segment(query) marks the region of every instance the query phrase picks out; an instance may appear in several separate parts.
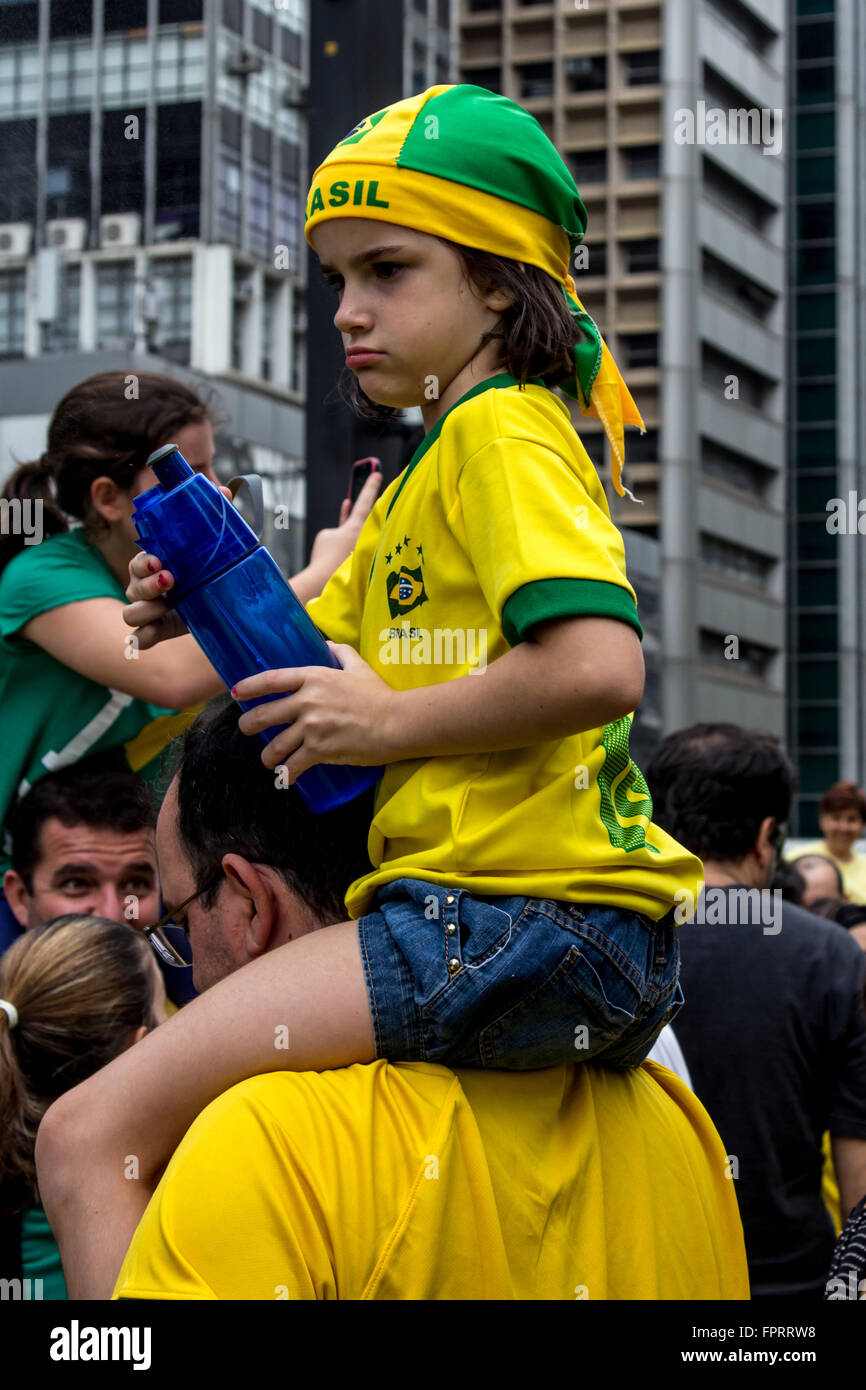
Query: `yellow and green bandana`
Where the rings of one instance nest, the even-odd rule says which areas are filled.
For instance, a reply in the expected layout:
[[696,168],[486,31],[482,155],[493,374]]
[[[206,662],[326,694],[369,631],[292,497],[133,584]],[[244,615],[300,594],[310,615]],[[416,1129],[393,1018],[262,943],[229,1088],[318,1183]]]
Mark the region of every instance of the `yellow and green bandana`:
[[539,267],[561,284],[571,313],[583,333],[574,349],[576,378],[559,386],[577,401],[582,415],[600,419],[612,449],[612,478],[617,494],[632,496],[620,481],[624,462],[624,423],[644,428],[640,414],[594,321],[582,306],[569,271],[570,257],[586,232],[587,213],[573,177],[536,119],[512,100],[471,84],[436,86],[366,117],[331,151],[314,174],[305,211],[306,240],[319,222],[338,216],[362,217],[393,223]]

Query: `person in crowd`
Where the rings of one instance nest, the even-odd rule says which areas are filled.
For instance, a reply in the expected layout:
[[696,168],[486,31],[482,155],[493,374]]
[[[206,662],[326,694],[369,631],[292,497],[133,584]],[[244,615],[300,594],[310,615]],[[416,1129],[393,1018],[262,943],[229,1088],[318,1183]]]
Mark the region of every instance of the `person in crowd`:
[[771,884],[771,889],[778,889],[784,899],[798,905],[802,905],[804,895],[807,889],[806,879],[798,867],[792,862],[781,857],[777,859],[776,868]]
[[854,845],[862,838],[866,819],[866,798],[861,788],[851,781],[842,781],[832,785],[821,798],[819,810],[819,825],[823,839],[801,848],[798,859],[804,854],[811,853],[821,854],[831,859],[838,867],[842,875],[844,894],[849,900],[866,904],[866,856],[856,851]]
[[[641,1069],[612,1071],[587,1064],[517,1073],[379,1061],[320,1072],[276,1072],[237,1085],[204,1111],[180,1145],[138,1229],[116,1289],[120,1298],[259,1299],[740,1298],[747,1293],[745,1257],[733,1185],[724,1176],[724,1154],[702,1106],[674,1075],[648,1061]],[[160,871],[174,920],[186,923],[192,945],[196,982],[206,1000],[297,937],[314,936],[343,913],[345,888],[366,863],[368,795],[325,815],[313,816],[293,789],[277,788],[231,708],[201,716],[184,740],[179,768],[161,809],[157,833]],[[49,1112],[39,1138],[39,1180],[78,1294],[90,1259],[112,1249],[111,1267],[83,1292],[108,1295],[156,1172],[143,1151],[137,1184],[117,1180],[117,1154],[128,1152],[129,1103],[145,1077],[112,1064]],[[161,1073],[157,1088],[171,1110],[179,1092],[187,1115],[170,1133],[173,1148],[207,1096],[197,1091],[197,1037],[189,1034],[179,1069]],[[298,1045],[289,1011],[273,1036],[276,1050]],[[256,1006],[254,988],[234,1025],[245,1029]],[[466,918],[459,928],[467,951],[478,919]],[[77,1243],[75,1207],[92,1242]],[[141,1186],[139,1210],[130,1217],[126,1199]]]
[[[46,450],[38,462],[21,465],[5,485],[4,497],[39,509],[38,543],[31,544],[22,527],[4,530],[0,547],[0,823],[14,800],[50,771],[79,762],[87,756],[112,750],[120,765],[153,782],[161,774],[163,750],[207,699],[223,690],[222,682],[189,634],[156,650],[140,650],[122,617],[130,559],[139,551],[132,515],[135,498],[157,481],[145,460],[158,446],[176,442],[190,464],[215,484],[213,425],[221,417],[182,382],[161,374],[118,370],[96,374],[75,386],[57,404],[49,424]],[[291,581],[302,602],[312,599],[352,549],[382,478],[374,473],[351,512],[344,502],[340,526],[317,536],[308,566]],[[0,902],[6,937],[15,932],[6,898]],[[0,851],[0,873],[9,866]]]
[[676,1028],[697,1094],[714,1120],[727,1150],[744,1226],[753,1299],[769,1295],[821,1297],[834,1244],[834,1227],[821,1196],[822,1135],[829,1130],[843,1218],[866,1192],[866,959],[849,934],[768,892],[793,796],[794,774],[785,753],[772,738],[725,723],[701,723],[668,735],[658,745],[646,769],[659,822],[703,859],[706,889],[699,905],[684,903],[681,930],[683,1005]]
[[48,1106],[63,1092],[75,1086],[165,1020],[165,994],[155,958],[144,935],[103,917],[66,915],[44,925],[33,927],[12,944],[0,961],[0,1277],[43,1281],[33,1297],[66,1298],[66,1289],[57,1247],[40,1203],[34,1157],[37,1127]]
[[809,853],[800,855],[788,862],[790,867],[796,869],[803,878],[805,886],[800,905],[810,909],[813,902],[826,897],[845,898],[844,883],[842,872],[838,864],[826,854]]
[[[6,822],[11,868],[6,871],[3,886],[16,929],[8,938],[65,914],[102,917],[140,927],[155,921],[160,912],[154,834],[157,812],[151,788],[131,771],[117,767],[110,755],[97,755],[43,777],[11,808]],[[172,1007],[179,1007],[195,996],[190,965],[185,969],[162,968]],[[171,934],[175,949],[184,953],[183,936],[175,929]]]
[[158,917],[159,892],[154,839],[156,808],[151,789],[135,775],[97,757],[47,775],[12,807],[6,821],[11,866],[2,879],[6,898],[20,928],[31,929],[61,915],[97,916],[120,922],[149,924]]
[[856,1301],[866,1298],[866,1197],[864,1197],[851,1212],[848,1219],[839,1236],[832,1259],[825,1288],[824,1297],[826,1301]]
[[817,915],[836,922],[845,928],[862,949],[866,951],[866,906],[846,901],[840,898],[822,898],[809,904],[809,911]]

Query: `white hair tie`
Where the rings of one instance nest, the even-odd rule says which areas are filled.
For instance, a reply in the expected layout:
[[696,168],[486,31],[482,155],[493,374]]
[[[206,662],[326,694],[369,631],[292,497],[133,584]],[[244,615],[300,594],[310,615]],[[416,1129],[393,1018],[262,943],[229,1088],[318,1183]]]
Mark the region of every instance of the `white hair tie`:
[[0,999],[0,1010],[4,1011],[8,1017],[8,1024],[10,1031],[18,1025],[19,1017],[18,1011],[14,1004],[4,999]]

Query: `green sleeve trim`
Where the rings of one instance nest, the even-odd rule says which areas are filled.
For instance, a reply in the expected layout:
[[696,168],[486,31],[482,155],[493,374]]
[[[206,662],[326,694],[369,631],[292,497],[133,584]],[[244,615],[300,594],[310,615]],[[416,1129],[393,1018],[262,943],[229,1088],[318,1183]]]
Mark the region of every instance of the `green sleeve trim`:
[[576,578],[558,578],[528,582],[514,592],[505,603],[502,615],[503,632],[511,647],[524,640],[532,627],[542,620],[567,616],[602,616],[624,621],[633,627],[642,640],[643,634],[635,603],[627,589],[611,582]]

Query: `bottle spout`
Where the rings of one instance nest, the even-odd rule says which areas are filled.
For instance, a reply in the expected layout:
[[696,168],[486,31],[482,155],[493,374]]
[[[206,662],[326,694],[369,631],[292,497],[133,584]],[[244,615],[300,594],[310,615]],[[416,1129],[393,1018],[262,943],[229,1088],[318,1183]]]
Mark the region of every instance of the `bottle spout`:
[[165,491],[169,491],[194,476],[194,471],[187,462],[175,444],[168,444],[151,453],[147,460],[147,466],[151,467]]

